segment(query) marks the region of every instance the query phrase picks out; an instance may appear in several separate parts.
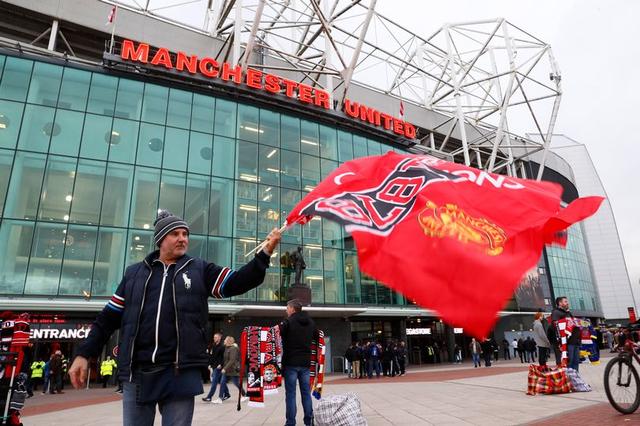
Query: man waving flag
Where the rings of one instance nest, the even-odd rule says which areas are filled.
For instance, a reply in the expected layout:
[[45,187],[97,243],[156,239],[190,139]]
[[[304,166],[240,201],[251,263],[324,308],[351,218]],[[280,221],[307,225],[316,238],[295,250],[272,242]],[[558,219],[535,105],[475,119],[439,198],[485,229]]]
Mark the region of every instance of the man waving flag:
[[336,169],[297,205],[287,217],[287,224],[304,224],[316,215],[341,223],[355,240],[361,270],[426,308],[435,310],[443,320],[476,337],[485,337],[495,324],[498,311],[505,306],[524,274],[537,263],[544,245],[551,243],[566,244],[566,227],[595,213],[604,198],[588,197],[575,200],[565,208],[561,208],[562,187],[553,183],[514,178],[490,173],[424,155],[402,155],[390,152],[385,155],[361,158],[347,162]]

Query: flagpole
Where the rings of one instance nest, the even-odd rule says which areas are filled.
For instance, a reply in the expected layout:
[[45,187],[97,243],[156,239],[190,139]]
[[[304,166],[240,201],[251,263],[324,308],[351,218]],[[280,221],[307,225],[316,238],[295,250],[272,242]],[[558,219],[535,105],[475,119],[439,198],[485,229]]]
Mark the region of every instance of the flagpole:
[[[264,246],[267,242],[266,238],[265,240],[245,255],[245,257],[247,257],[253,253],[256,252]],[[288,223],[287,225],[286,221],[278,231],[279,232],[281,233],[282,232],[288,227]]]
[[113,53],[114,37],[116,25],[117,14],[118,10],[118,6],[116,5],[113,13],[114,13],[113,17],[112,28],[110,43],[109,53],[111,54]]

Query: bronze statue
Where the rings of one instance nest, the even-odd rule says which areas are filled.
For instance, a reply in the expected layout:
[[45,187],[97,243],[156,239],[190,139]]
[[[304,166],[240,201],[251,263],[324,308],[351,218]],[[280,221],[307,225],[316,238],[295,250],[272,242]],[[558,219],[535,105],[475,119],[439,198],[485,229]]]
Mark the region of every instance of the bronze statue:
[[296,251],[290,253],[290,260],[293,267],[295,271],[295,277],[294,286],[303,286],[302,280],[302,276],[303,270],[307,267],[303,257],[302,252],[302,247],[299,246]]

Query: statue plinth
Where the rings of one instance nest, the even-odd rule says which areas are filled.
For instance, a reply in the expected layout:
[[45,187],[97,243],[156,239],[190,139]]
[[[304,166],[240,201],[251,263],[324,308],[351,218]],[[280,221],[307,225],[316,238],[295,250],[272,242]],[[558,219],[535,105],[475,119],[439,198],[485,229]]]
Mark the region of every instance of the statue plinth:
[[287,296],[287,300],[298,299],[303,306],[311,306],[311,288],[301,285],[292,285],[288,290]]

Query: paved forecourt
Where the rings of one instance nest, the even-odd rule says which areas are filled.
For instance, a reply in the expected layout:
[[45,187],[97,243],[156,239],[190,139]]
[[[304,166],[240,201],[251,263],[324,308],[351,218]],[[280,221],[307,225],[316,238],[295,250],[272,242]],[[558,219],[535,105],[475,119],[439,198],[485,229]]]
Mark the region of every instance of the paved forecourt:
[[[581,374],[593,388],[593,392],[546,396],[526,396],[527,368],[520,363],[500,361],[495,367],[475,369],[468,364],[438,368],[412,369],[405,377],[355,380],[337,376],[329,377],[325,384],[325,395],[353,392],[360,398],[364,415],[370,425],[482,425],[555,424],[559,421],[587,425],[611,425],[640,423],[640,412],[630,416],[618,415],[606,402],[603,385],[605,359],[601,365],[581,365]],[[23,421],[29,425],[62,425],[69,426],[92,425],[119,425],[122,421],[121,401],[113,401],[115,395],[103,393],[103,397],[110,402],[96,404],[96,397],[86,397],[86,405],[81,406],[76,402],[67,409],[62,409],[63,402],[48,410],[46,404],[58,395],[42,396],[49,399],[45,403],[41,400],[31,408],[27,408]],[[245,404],[240,412],[236,411],[236,403],[229,400],[220,405],[205,403],[197,399],[193,424],[240,425],[282,425],[284,421],[284,390],[280,389],[278,394],[266,396],[265,408],[248,408]],[[302,410],[299,405],[298,423],[302,424]],[[155,424],[160,425],[160,417],[158,413]],[[67,392],[97,392],[101,390]]]

